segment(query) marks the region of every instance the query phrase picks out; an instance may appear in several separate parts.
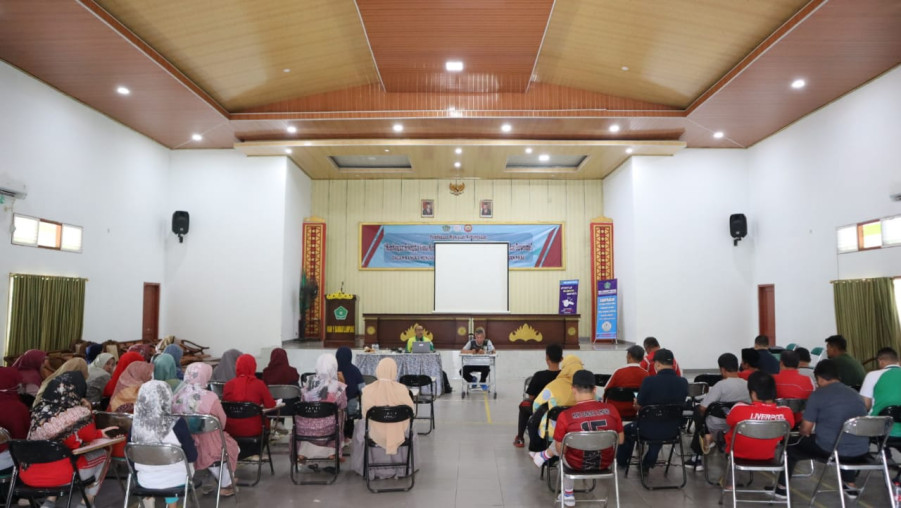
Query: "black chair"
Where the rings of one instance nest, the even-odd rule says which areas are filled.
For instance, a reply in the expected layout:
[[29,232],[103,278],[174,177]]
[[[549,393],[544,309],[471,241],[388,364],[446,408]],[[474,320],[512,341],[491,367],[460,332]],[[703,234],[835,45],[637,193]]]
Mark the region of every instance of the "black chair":
[[315,376],[317,374],[314,372],[306,372],[301,374],[300,381],[300,385],[302,386],[306,386],[307,384],[307,380],[310,378]]
[[[566,434],[562,442],[558,484],[559,492],[563,492],[563,482],[564,476],[573,480],[592,480],[592,490],[597,479],[613,479],[615,493],[616,507],[620,507],[619,498],[618,478],[615,462],[611,463],[606,469],[574,469],[566,462],[566,450],[570,448],[602,456],[603,451],[610,450],[615,458],[618,439],[618,432],[611,430],[595,431],[571,432]],[[607,498],[595,502],[603,501],[605,506],[607,505]],[[560,502],[561,508],[565,505],[561,497]],[[555,500],[558,493],[555,489]]]
[[[671,405],[652,405],[641,407],[636,420],[637,432],[638,464],[641,483],[647,490],[670,489],[682,489],[688,481],[684,463],[684,452],[681,435],[681,427],[683,407],[680,403]],[[643,465],[643,458],[645,454],[645,448],[651,445],[670,445],[671,449],[667,459],[663,464],[665,468],[664,476],[668,475],[676,445],[678,445],[680,452],[679,456],[680,460],[679,466],[682,472],[682,484],[655,486],[650,486],[647,482],[647,472]],[[651,426],[655,426],[654,435],[648,435],[648,430]],[[631,462],[626,468],[624,476],[628,475]]]
[[[717,401],[710,404],[707,408],[704,419],[708,416],[726,419],[729,412],[736,402]],[[705,480],[711,485],[716,485],[718,480],[710,478],[711,462],[711,454],[706,454],[702,456],[702,460],[704,467],[704,472]],[[719,449],[724,449],[725,444],[723,438],[724,434],[718,434],[714,436],[714,445]]]
[[[130,443],[126,446],[125,453],[129,468],[129,472],[123,508],[127,508],[129,497],[134,496],[141,498],[150,497],[156,498],[165,497],[174,497],[182,499],[182,506],[186,508],[189,491],[193,499],[195,505],[199,506],[196,494],[196,485],[200,481],[193,479],[188,461],[183,449],[179,446],[171,444],[142,444]],[[135,464],[151,466],[162,466],[176,464],[180,462],[185,465],[185,480],[184,485],[163,489],[153,489],[142,487],[138,482]]]
[[211,381],[209,384],[209,389],[221,399],[222,399],[224,391],[224,387],[226,383],[220,382]]
[[595,385],[599,387],[604,387],[609,380],[612,376],[611,374],[595,374]]
[[[329,419],[334,426],[329,434],[306,435],[298,433],[296,424],[292,433],[290,446],[291,452],[290,458],[291,462],[290,474],[293,483],[302,485],[315,484],[324,485],[333,483],[337,478],[340,471],[340,450],[343,439],[340,423],[344,413],[334,403],[317,401],[313,402],[296,401],[291,411],[298,418],[319,419]],[[300,474],[300,466],[297,461],[299,444],[305,441],[314,443],[333,439],[335,444],[334,465],[324,469],[327,473],[330,468],[332,475],[328,480],[298,481]],[[307,459],[322,461],[331,459]]]
[[362,375],[365,385],[368,385],[376,381],[377,381],[377,377],[372,375],[364,375],[366,374]]
[[302,393],[300,387],[296,385],[269,385],[268,388],[273,399],[282,399],[285,406],[279,412],[279,417],[293,416],[293,412],[294,404],[301,399]]
[[715,385],[718,382],[723,379],[723,376],[719,374],[702,374],[695,376],[693,382],[700,383],[704,383],[711,387]]
[[529,398],[529,396],[527,392],[528,387],[533,377],[534,376],[529,376],[524,380],[523,387],[523,398],[524,400]]
[[[821,491],[820,487],[826,472],[833,465],[837,476],[838,485],[842,485],[841,476],[841,471],[866,471],[866,478],[859,490],[859,496],[863,495],[871,471],[882,471],[890,503],[893,503],[894,490],[888,468],[888,462],[884,451],[893,423],[893,418],[886,416],[862,416],[849,419],[843,424],[842,429],[834,445],[831,456],[827,461],[811,497],[811,507],[814,503],[818,493],[831,491],[825,489]],[[853,460],[842,459],[837,452],[842,439],[845,435],[869,438],[871,442],[876,444],[876,451],[871,451],[862,458]],[[840,494],[841,506],[845,508],[845,495]]]
[[[894,406],[887,406],[880,411],[879,416],[888,416],[892,417],[895,424],[901,424],[901,406],[896,405]],[[901,451],[901,437],[892,437],[890,436],[886,442],[886,450],[887,458],[891,461],[890,452],[891,448]],[[901,466],[897,463],[892,462],[891,466],[894,468],[899,470],[894,479],[895,483],[901,481]]]
[[[413,442],[413,428],[414,410],[408,406],[402,405],[400,406],[382,406],[370,408],[365,417],[364,459],[363,472],[367,487],[372,493],[410,491],[415,483],[415,466]],[[398,468],[399,464],[389,463],[373,463],[370,457],[371,449],[379,447],[370,437],[370,421],[381,423],[401,423],[408,420],[410,422],[405,439],[399,448],[407,448],[407,459],[405,463],[405,477],[410,478],[409,486],[396,488],[374,489],[371,485],[370,471],[374,469]]]
[[686,406],[683,412],[683,416],[686,422],[685,429],[686,433],[690,433],[693,420],[694,413],[701,400],[709,392],[709,387],[706,383],[700,382],[692,382],[688,384],[688,394],[686,402]]
[[[0,493],[3,493],[2,497],[3,507],[9,506],[6,502],[6,493],[5,489],[9,487],[3,487],[10,483],[11,479],[11,471],[6,474],[0,474]],[[0,446],[7,445],[11,439],[11,438],[7,430],[0,426]]]
[[[611,388],[605,388],[604,393],[604,397],[606,401],[626,402],[632,404],[636,398],[640,387],[613,387]],[[622,421],[626,422],[634,420],[634,418],[622,418]]]
[[[221,490],[223,471],[227,469],[234,485],[236,476],[234,471],[230,469],[230,458],[228,454],[224,429],[219,419],[215,416],[202,414],[174,414],[171,416],[180,417],[184,419],[191,434],[203,434],[209,432],[218,432],[221,445],[220,458],[218,462],[214,462],[211,466],[219,466],[219,475],[217,479],[218,486],[216,500],[216,507],[219,507],[221,496]],[[235,489],[235,493],[233,497],[237,506],[238,503],[237,496],[237,489]]]
[[233,436],[240,448],[238,462],[251,464],[255,462],[244,460],[249,456],[258,456],[257,467],[257,476],[255,482],[248,484],[238,484],[244,486],[254,486],[260,481],[263,461],[263,451],[267,452],[271,473],[274,477],[274,470],[269,443],[269,431],[266,426],[266,415],[261,406],[248,402],[228,402],[222,401],[222,407],[228,419],[259,418],[261,429],[259,436],[241,437]]
[[[412,397],[413,401],[416,406],[416,415],[413,420],[420,419],[428,420],[430,424],[429,430],[426,433],[418,432],[419,435],[428,435],[435,427],[434,403],[437,391],[437,384],[432,378],[426,375],[404,375],[400,377],[399,382],[411,389],[416,388],[417,392]],[[418,416],[418,409],[420,405],[429,405],[430,411],[429,416]],[[428,394],[423,393],[423,389],[427,387],[430,389]]]
[[[777,503],[784,502],[787,507],[791,506],[789,475],[786,451],[791,429],[787,421],[765,420],[746,420],[740,422],[736,425],[732,436],[726,468],[730,475],[723,483],[720,499],[720,505],[727,490],[732,492],[733,506],[737,506],[739,502],[758,502]],[[777,478],[779,472],[783,472],[785,476],[786,497],[785,502],[775,499],[775,482],[769,489],[759,490],[741,490],[736,481],[736,471],[766,471],[774,473]],[[747,439],[766,440],[779,439],[780,443],[776,449],[773,458],[768,460],[752,460],[735,457],[735,447],[738,435]],[[738,493],[745,493],[764,494],[767,499],[738,499]]]
[[[94,419],[96,428],[100,429],[114,426],[119,428],[121,435],[129,435],[131,431],[133,419],[133,415],[128,413],[122,413],[94,411]],[[125,456],[115,456],[110,454],[110,469],[114,474],[124,493],[125,489],[125,484],[120,473],[120,469],[124,466],[126,475],[128,471]]]
[[[31,499],[52,496],[68,496],[67,507],[71,507],[75,490],[80,492],[85,504],[88,508],[92,506],[87,497],[85,488],[96,480],[93,477],[85,480],[81,479],[78,472],[77,459],[67,447],[57,441],[37,440],[10,440],[9,449],[14,465],[6,501],[6,506],[11,506],[13,497]],[[71,480],[67,483],[62,485],[49,487],[31,487],[18,478],[19,471],[23,469],[23,465],[42,464],[56,462],[62,460],[69,460],[73,470]]]

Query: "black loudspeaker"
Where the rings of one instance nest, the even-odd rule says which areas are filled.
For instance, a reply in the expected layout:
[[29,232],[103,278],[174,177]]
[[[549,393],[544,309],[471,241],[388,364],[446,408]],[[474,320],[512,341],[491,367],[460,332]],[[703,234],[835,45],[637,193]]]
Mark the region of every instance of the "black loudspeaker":
[[747,220],[745,214],[731,214],[729,220],[730,233],[734,241],[734,245],[737,246],[738,242],[747,235]]
[[174,211],[172,218],[172,232],[179,236],[179,242],[183,244],[183,236],[187,234],[189,230],[189,213],[185,211]]

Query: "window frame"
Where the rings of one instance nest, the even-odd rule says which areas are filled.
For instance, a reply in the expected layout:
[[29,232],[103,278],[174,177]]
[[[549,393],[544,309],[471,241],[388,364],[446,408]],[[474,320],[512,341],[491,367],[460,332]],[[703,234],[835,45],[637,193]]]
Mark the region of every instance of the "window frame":
[[[24,214],[13,213],[13,224],[18,217],[32,220],[37,222],[37,233],[34,243],[25,243],[15,241],[15,231],[10,232],[10,241],[12,245],[37,248],[54,251],[77,253],[82,253],[83,249],[83,240],[84,228],[81,226]],[[79,249],[63,249],[63,231],[67,228],[78,229],[80,238]],[[40,242],[40,229],[42,224],[47,224],[55,226],[56,230],[54,245],[42,245]]]

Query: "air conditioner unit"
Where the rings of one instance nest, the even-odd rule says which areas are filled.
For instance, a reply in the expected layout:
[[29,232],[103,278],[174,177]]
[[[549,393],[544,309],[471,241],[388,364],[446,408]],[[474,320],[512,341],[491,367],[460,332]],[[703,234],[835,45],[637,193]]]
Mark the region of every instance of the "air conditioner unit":
[[27,191],[25,186],[2,184],[0,184],[0,196],[21,200],[21,199],[25,199],[27,195]]

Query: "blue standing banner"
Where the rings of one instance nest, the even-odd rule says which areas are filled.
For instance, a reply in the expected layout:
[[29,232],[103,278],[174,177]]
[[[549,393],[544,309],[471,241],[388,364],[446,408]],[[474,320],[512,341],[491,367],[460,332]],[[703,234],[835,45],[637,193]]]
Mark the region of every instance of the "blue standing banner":
[[562,315],[577,314],[578,290],[579,280],[561,280],[560,283],[559,309],[558,313]]
[[613,340],[617,339],[618,298],[617,289],[617,279],[597,280],[597,296],[596,309],[597,318],[595,330],[594,340]]

